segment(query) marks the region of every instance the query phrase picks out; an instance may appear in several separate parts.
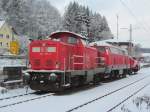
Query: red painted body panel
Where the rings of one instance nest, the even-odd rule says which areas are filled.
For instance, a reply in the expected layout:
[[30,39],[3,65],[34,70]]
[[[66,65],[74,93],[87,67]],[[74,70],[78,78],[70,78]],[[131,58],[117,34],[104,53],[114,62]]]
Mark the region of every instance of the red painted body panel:
[[130,69],[131,67],[132,71],[136,72],[139,71],[140,67],[140,65],[138,61],[131,57],[130,58]]
[[[105,66],[110,67],[117,69],[118,67],[118,69],[121,68],[127,68],[125,67],[129,66],[128,56],[126,56],[123,52],[123,50],[119,49],[118,49],[115,47],[116,52],[112,51],[112,48],[115,49],[111,46],[97,46],[96,49],[97,47],[99,57],[104,57],[105,59]],[[103,52],[99,49],[103,49],[101,48],[105,48],[105,50],[103,50]]]
[[[84,45],[81,38],[77,37],[74,38],[78,39],[76,41],[76,43],[70,43],[68,42],[70,38],[74,36],[74,35],[67,33],[62,33],[54,35],[51,36],[52,40],[51,39],[47,40],[36,40],[32,42],[31,42],[30,46],[29,61],[30,59],[31,69],[36,70],[76,70],[92,69],[96,67],[96,62],[95,57],[97,57],[97,51],[95,48]],[[34,52],[31,50],[35,48],[33,47],[39,47],[40,49],[40,51],[38,52]],[[48,48],[50,48],[49,51],[48,53]]]

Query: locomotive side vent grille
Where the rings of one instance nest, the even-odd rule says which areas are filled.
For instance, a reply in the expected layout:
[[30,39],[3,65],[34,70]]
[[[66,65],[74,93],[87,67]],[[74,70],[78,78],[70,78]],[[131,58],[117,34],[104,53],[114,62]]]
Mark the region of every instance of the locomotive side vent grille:
[[35,67],[36,66],[40,66],[40,60],[39,59],[35,59],[34,62]]
[[52,62],[50,61],[52,60],[47,60],[46,62],[46,66],[50,66]]

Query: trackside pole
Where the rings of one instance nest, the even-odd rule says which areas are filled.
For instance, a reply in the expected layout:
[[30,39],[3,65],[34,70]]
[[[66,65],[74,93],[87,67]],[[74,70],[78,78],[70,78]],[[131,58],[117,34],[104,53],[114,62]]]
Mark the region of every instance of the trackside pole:
[[25,87],[26,95],[28,93],[29,87],[27,84]]
[[65,82],[66,70],[66,59],[64,57],[64,84],[65,86]]

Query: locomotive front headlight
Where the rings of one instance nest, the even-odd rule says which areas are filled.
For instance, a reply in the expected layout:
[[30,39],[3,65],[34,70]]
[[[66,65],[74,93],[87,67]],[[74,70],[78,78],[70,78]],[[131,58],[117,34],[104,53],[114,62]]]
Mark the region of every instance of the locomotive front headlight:
[[57,75],[55,73],[51,73],[49,77],[49,80],[55,81],[57,79]]
[[24,72],[23,75],[23,79],[24,83],[28,83],[30,78],[30,74],[26,72]]
[[58,62],[56,62],[56,68],[57,70],[60,66],[60,63]]

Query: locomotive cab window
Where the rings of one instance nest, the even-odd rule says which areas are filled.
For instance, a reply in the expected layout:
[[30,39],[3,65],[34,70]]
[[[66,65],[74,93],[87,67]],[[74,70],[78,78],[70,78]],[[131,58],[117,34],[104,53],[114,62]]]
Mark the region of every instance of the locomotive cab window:
[[56,52],[56,47],[47,47],[47,52]]
[[40,52],[40,47],[32,47],[32,52]]
[[98,49],[99,51],[104,53],[106,51],[105,47],[99,47]]
[[68,43],[71,44],[76,44],[77,42],[77,38],[73,37],[68,37]]
[[51,40],[56,41],[61,41],[60,38],[51,38]]

